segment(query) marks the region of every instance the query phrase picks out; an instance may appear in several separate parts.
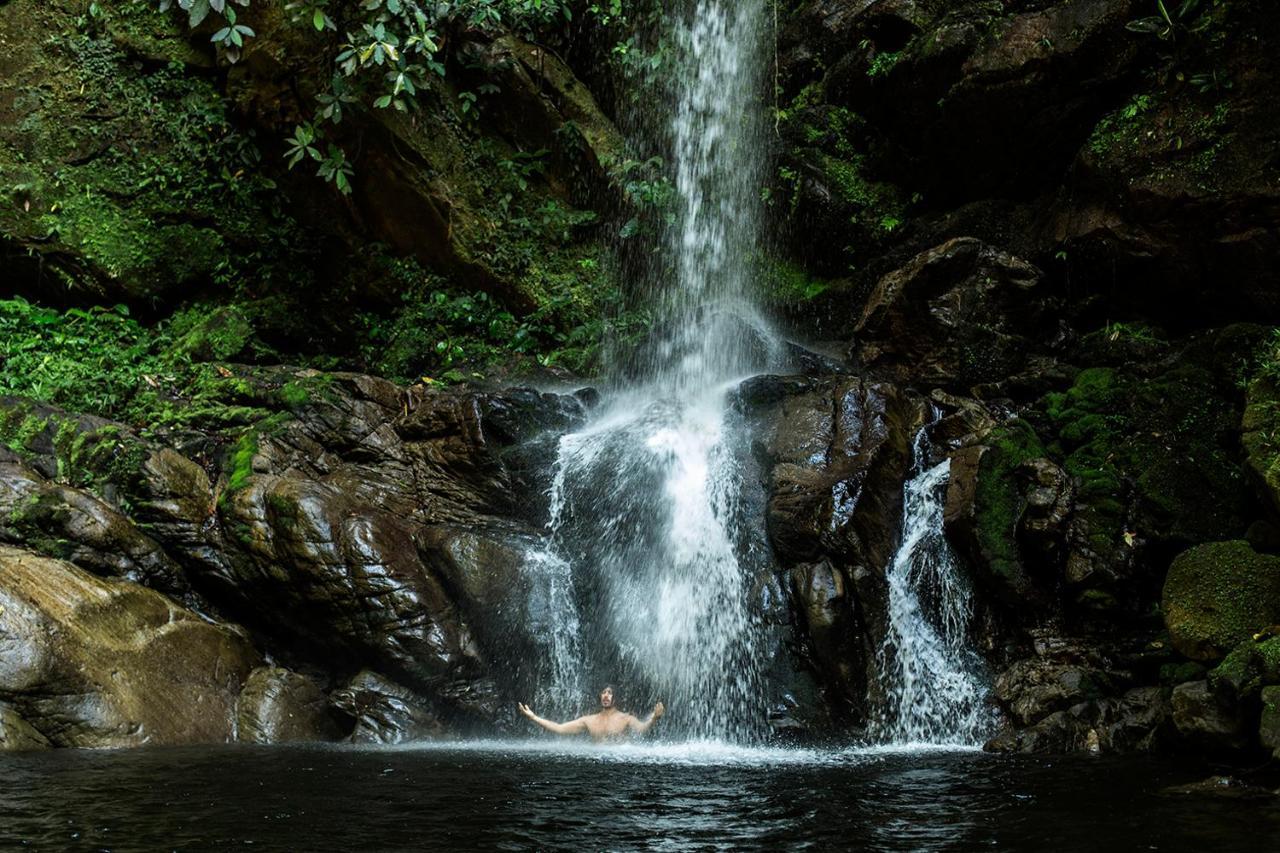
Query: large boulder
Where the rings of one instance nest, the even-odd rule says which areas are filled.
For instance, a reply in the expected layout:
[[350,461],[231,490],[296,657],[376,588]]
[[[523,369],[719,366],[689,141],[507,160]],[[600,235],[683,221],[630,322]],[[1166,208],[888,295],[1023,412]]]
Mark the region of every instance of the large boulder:
[[176,594],[201,613],[233,614],[289,660],[340,676],[373,666],[470,719],[500,720],[499,668],[508,690],[521,692],[540,679],[549,628],[535,605],[550,580],[527,555],[540,551],[546,501],[538,475],[552,459],[556,437],[581,421],[589,395],[556,395],[518,389],[495,393],[408,387],[363,375],[230,365],[219,368],[220,380],[233,387],[237,409],[258,414],[252,426],[181,433],[178,449],[142,439],[126,426],[12,398],[0,398],[0,437],[17,450],[0,450],[0,539],[74,562],[93,573],[122,577]]
[[234,738],[236,700],[244,683],[261,658],[242,634],[228,626],[210,623],[158,593],[133,584],[99,579],[71,565],[8,547],[0,547],[0,698],[54,745],[102,747],[160,744],[223,742]]
[[334,707],[353,721],[353,728],[349,738],[354,743],[394,744],[408,741],[436,739],[445,734],[445,729],[435,711],[427,701],[412,691],[373,671],[362,671],[353,678],[346,688],[334,693]]
[[1222,657],[1256,632],[1280,622],[1280,557],[1258,554],[1246,541],[1229,541],[1198,546],[1180,554],[1170,567],[1162,592],[1162,608],[1173,646],[1181,653],[1195,660],[1213,660]]
[[532,465],[515,447],[545,433],[562,432],[583,416],[580,399],[516,390],[499,394],[402,388],[374,377],[333,374],[319,393],[282,427],[248,430],[225,458],[217,483],[216,523],[200,527],[209,558],[197,566],[196,581],[216,601],[314,665],[355,670],[371,666],[470,718],[498,719],[501,700],[493,668],[511,663],[531,681],[537,674],[518,663],[537,658],[539,625],[522,615],[540,578],[525,556],[541,547],[535,529],[512,518],[533,515],[542,494],[525,496],[521,481],[508,465]]
[[1023,369],[1029,354],[1053,336],[1057,321],[1037,267],[975,239],[958,237],[921,254],[900,269],[882,278],[873,290],[855,327],[851,359],[868,368],[887,372],[897,381],[949,386],[964,391],[978,384],[1002,380]]
[[279,667],[259,667],[250,674],[239,697],[236,710],[236,739],[240,742],[262,744],[337,740],[341,733],[329,705],[329,701],[315,682],[304,676]]
[[1217,698],[1205,680],[1182,684],[1174,688],[1172,695],[1173,720],[1179,733],[1196,747],[1214,752],[1242,750],[1250,743],[1250,734],[1243,715],[1238,708]]

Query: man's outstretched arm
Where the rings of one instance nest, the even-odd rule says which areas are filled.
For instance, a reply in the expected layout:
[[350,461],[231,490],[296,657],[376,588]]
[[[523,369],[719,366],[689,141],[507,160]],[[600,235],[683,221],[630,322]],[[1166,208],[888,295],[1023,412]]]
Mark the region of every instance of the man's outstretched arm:
[[539,717],[525,703],[518,703],[519,712],[538,725],[547,730],[557,734],[567,735],[584,733],[588,730],[584,718],[580,718],[564,723],[559,723]]
[[656,722],[665,713],[665,708],[663,702],[658,702],[654,707],[650,715],[643,722],[634,717],[629,720],[628,724],[631,731],[637,734],[644,734],[648,732]]

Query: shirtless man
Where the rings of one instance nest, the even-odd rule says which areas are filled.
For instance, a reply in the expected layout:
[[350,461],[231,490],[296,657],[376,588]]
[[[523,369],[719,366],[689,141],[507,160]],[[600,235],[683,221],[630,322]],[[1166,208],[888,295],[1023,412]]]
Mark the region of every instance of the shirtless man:
[[628,732],[641,735],[647,732],[665,712],[664,703],[658,702],[646,720],[642,721],[632,715],[619,711],[614,704],[614,692],[612,686],[605,686],[600,695],[601,711],[564,723],[558,723],[538,717],[525,703],[518,703],[519,711],[529,719],[543,728],[557,734],[568,735],[586,733],[596,742],[619,738]]

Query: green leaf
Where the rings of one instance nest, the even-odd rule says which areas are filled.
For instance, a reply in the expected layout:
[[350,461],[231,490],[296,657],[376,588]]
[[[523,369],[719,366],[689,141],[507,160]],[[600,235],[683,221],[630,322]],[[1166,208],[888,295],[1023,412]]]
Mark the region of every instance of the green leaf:
[[312,18],[312,24],[317,31],[322,31],[325,26],[325,17],[323,12],[317,8],[314,12]]

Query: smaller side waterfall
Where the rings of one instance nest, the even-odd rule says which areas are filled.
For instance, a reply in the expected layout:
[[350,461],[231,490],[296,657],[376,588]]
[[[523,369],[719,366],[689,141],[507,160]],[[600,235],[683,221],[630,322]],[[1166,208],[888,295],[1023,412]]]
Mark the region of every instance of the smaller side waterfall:
[[885,575],[888,586],[887,633],[878,658],[881,686],[886,697],[884,710],[872,724],[874,739],[889,743],[920,743],[946,745],[980,745],[990,734],[996,718],[988,705],[983,663],[967,642],[967,629],[972,610],[971,590],[943,533],[943,502],[950,471],[949,459],[928,468],[929,447],[924,429],[916,437],[914,476],[904,485],[904,519],[900,545]]

